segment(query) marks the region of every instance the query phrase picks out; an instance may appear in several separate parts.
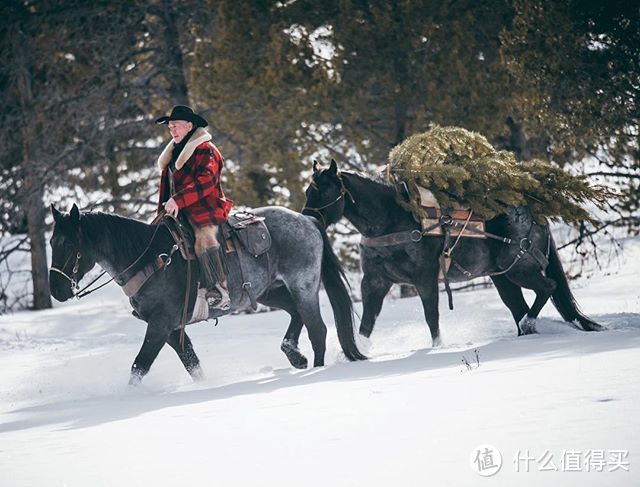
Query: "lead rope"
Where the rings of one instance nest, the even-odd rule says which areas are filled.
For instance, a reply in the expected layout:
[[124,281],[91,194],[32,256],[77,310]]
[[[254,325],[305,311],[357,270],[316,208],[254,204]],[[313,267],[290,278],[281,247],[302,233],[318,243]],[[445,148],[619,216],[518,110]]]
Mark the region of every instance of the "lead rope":
[[[184,300],[180,326],[180,346],[184,352],[184,345],[185,329],[188,319],[187,314],[190,300],[191,280],[191,260],[189,259],[188,252],[185,252],[186,258],[187,270],[186,275],[185,296]],[[180,223],[176,218],[176,223],[175,228],[177,229],[178,237],[182,242],[186,243],[186,238]],[[178,245],[176,244],[173,248],[174,251],[178,250]],[[162,224],[167,225],[167,222]]]
[[[187,261],[187,275],[185,291],[185,299],[183,304],[183,308],[180,327],[180,345],[184,353],[184,341],[187,318],[188,307],[190,299],[191,279],[191,262],[187,255],[186,263]],[[169,173],[170,193],[173,197],[175,193],[175,181],[173,171],[169,166]],[[179,222],[178,221],[176,226],[180,235],[181,241],[186,242],[185,237]]]

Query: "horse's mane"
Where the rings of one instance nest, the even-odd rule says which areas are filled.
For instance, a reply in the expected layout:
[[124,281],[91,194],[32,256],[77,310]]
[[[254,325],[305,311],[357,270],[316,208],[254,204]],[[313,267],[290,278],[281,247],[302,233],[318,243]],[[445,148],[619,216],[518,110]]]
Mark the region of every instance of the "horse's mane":
[[[416,225],[413,217],[397,200],[397,187],[387,181],[383,174],[366,174],[343,171],[346,189],[351,191],[355,199],[354,206],[358,207],[357,214],[364,220],[359,222],[363,225],[374,225],[379,231],[390,228],[399,223],[408,226]],[[352,223],[357,225],[352,219]]]
[[110,213],[98,212],[82,213],[81,228],[83,237],[105,250],[108,244],[112,250],[117,248],[122,255],[134,258],[140,255],[148,246],[158,225],[152,225],[133,219]]
[[395,186],[386,179],[383,174],[379,173],[366,174],[361,172],[349,171],[343,171],[342,173],[349,176],[353,176],[358,179],[367,183],[371,184],[378,189],[395,192]]

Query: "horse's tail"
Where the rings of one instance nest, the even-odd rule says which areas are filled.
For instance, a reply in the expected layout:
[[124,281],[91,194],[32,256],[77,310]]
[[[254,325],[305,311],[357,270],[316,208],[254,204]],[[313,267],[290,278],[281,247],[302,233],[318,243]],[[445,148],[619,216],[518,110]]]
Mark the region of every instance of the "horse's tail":
[[352,361],[365,360],[368,358],[360,352],[355,341],[353,319],[353,308],[347,285],[347,280],[341,264],[334,252],[325,230],[316,218],[310,217],[322,235],[323,243],[323,251],[321,269],[321,278],[331,304],[334,315],[339,342],[346,357]]
[[590,319],[581,312],[569,287],[567,279],[557,251],[555,243],[551,236],[550,245],[549,265],[546,271],[547,277],[555,281],[557,286],[551,297],[553,303],[556,308],[564,320],[570,322],[577,320],[585,331],[599,331],[603,329],[601,325]]

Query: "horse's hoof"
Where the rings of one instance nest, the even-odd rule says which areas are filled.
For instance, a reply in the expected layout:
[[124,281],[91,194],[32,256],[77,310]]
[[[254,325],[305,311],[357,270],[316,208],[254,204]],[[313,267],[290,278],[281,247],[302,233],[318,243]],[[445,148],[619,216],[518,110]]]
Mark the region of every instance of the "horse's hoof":
[[528,317],[524,317],[519,324],[519,328],[524,336],[525,335],[537,333],[536,332],[535,324],[536,322],[535,318]]
[[442,341],[439,335],[438,337],[434,338],[432,338],[432,348],[435,348],[441,346],[442,342]]
[[141,382],[143,378],[146,374],[146,372],[144,372],[134,364],[131,368],[130,373],[130,378],[128,384],[130,386],[138,386]]
[[196,367],[189,371],[189,373],[192,378],[192,380],[198,382],[198,381],[202,381],[204,378],[204,374],[201,368],[202,367]]
[[579,323],[582,330],[590,332],[591,331],[602,331],[606,329],[606,328],[599,324],[587,319],[588,320],[578,320]]
[[359,334],[369,339],[372,332],[372,330],[370,329],[366,329],[361,327],[359,330]]
[[301,369],[306,369],[308,366],[308,361],[305,356],[299,353],[295,354],[296,353],[288,354],[285,353],[290,363],[294,368]]
[[308,362],[305,356],[300,353],[298,349],[297,344],[291,340],[284,339],[281,345],[281,349],[286,356],[290,363],[294,368],[301,369],[306,369],[308,365]]

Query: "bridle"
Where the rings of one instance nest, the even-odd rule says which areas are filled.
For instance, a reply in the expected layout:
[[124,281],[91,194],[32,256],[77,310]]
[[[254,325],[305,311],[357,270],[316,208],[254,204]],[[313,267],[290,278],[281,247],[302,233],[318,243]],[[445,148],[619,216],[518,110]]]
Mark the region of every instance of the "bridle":
[[[77,289],[78,285],[76,277],[79,269],[79,264],[81,257],[81,253],[79,250],[76,255],[76,260],[74,265],[72,269],[72,277],[70,277],[62,270],[54,266],[50,266],[50,271],[56,272],[60,274],[68,280],[71,284],[72,290]],[[66,260],[62,267],[62,268],[66,267],[67,262],[68,262],[70,257],[66,259]]]
[[[87,289],[100,279],[100,278],[106,274],[106,270],[101,273],[88,284],[81,289],[80,289],[77,277],[80,260],[82,256],[80,250],[76,254],[76,259],[72,271],[71,277],[62,270],[52,265],[49,270],[58,273],[67,279],[70,283],[73,297],[78,299],[87,295],[105,286],[115,279],[112,278],[94,289],[87,291]],[[69,260],[70,257],[66,259],[65,263],[62,267],[64,268]]]
[[[322,220],[323,225],[326,227],[326,221],[324,215],[319,211],[328,208],[339,202],[347,193],[352,203],[355,203],[355,199],[351,193],[346,187],[343,180],[341,173],[337,173],[337,178],[341,185],[339,195],[332,201],[322,206],[316,207],[312,207],[306,206],[302,208],[301,212],[303,213],[308,210],[319,215]],[[313,178],[310,184],[315,189],[319,189]]]
[[[70,283],[73,297],[79,299],[100,289],[128,272],[131,268],[137,264],[150,248],[161,225],[157,225],[155,230],[146,248],[127,268],[104,283],[92,289],[87,291],[91,286],[107,273],[106,269],[80,290],[77,276],[79,269],[79,265],[82,255],[79,249],[76,255],[76,259],[70,276],[62,270],[54,266],[50,266],[50,271],[56,272],[66,278]],[[164,263],[165,268],[171,263],[173,253],[178,249],[178,245],[174,245],[169,254],[162,253],[158,256]],[[71,256],[70,255],[62,266],[63,270]]]

